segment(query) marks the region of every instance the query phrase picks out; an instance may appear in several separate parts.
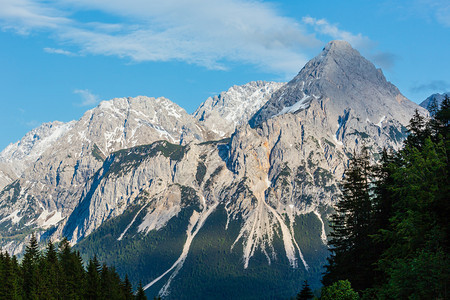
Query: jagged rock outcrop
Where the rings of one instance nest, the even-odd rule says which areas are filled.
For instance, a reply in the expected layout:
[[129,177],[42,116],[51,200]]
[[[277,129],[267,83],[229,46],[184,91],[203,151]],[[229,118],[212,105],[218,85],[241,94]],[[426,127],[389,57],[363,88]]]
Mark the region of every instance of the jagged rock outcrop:
[[194,113],[194,117],[200,121],[203,125],[212,131],[217,134],[218,138],[228,137],[233,133],[237,126],[246,124],[255,113],[265,104],[275,91],[276,91],[286,83],[272,82],[257,81],[251,82],[241,86],[233,86],[228,91],[220,93],[219,95],[209,98],[204,102],[200,106]]

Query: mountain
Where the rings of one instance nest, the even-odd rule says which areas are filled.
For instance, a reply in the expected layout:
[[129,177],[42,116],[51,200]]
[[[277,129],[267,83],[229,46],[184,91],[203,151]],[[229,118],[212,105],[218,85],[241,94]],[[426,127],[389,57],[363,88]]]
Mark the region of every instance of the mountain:
[[6,147],[0,154],[0,189],[3,189],[5,186],[18,178],[23,174],[24,170],[32,164],[63,135],[72,128],[74,122],[65,123],[56,121],[55,122],[45,123],[29,132],[19,141]]
[[341,112],[348,109],[356,112],[369,123],[376,124],[386,123],[390,120],[395,120],[402,124],[408,124],[411,110],[415,109],[416,105],[404,97],[394,85],[386,81],[381,69],[376,69],[372,63],[363,57],[345,41],[332,41],[323,49],[322,53],[307,63],[297,76],[285,86],[277,91],[265,105],[255,114],[250,123],[255,126],[272,117],[288,112],[296,112],[308,108],[312,102],[320,101],[323,105],[323,109],[329,112]]
[[[118,98],[100,103],[98,107],[86,112],[81,119],[66,126],[64,132],[60,131],[57,139],[47,138],[53,143],[40,143],[47,146],[38,151],[30,151],[27,160],[31,161],[22,172],[19,178],[8,185],[0,192],[0,216],[4,215],[0,222],[0,226],[7,228],[8,235],[13,235],[19,232],[30,231],[35,227],[46,229],[60,222],[64,223],[77,205],[83,188],[95,173],[102,165],[106,157],[111,153],[118,150],[163,139],[182,144],[192,141],[204,141],[209,133],[193,117],[186,113],[184,109],[167,99],[161,98],[135,97],[137,98]],[[6,248],[12,252],[20,252],[24,245],[12,243]],[[7,149],[3,152],[8,159],[8,153],[13,152],[10,157],[20,157],[20,151],[11,151]],[[27,136],[35,136],[35,131],[30,132]]]
[[441,104],[445,97],[446,96],[450,97],[450,92],[445,93],[441,94],[437,93],[433,94],[427,98],[422,102],[419,105],[424,108],[428,110],[432,107],[430,106],[435,103],[438,107]]
[[329,229],[326,219],[339,195],[338,183],[351,155],[364,144],[375,157],[383,147],[398,149],[406,135],[406,125],[416,109],[427,112],[403,96],[377,69],[346,42],[333,41],[315,58],[306,64],[296,77],[286,84],[255,82],[239,87],[233,87],[219,96],[207,99],[192,116],[164,98],[122,98],[104,102],[86,114],[14,182],[0,191],[0,245],[10,251],[20,252],[23,246],[20,241],[34,230],[42,241],[67,236],[77,250],[87,256],[97,255],[100,260],[115,266],[120,273],[127,273],[134,284],[142,280],[149,296],[160,295],[169,299],[216,298],[232,299],[289,298],[297,293],[301,284],[306,278],[313,288],[318,288],[328,252],[326,235]]
[[241,86],[233,86],[228,91],[223,92],[216,96],[208,98],[194,113],[194,117],[200,121],[205,126],[217,134],[219,138],[229,137],[238,126],[248,123],[249,119],[265,104],[272,94],[286,83],[270,82],[257,81],[251,82]]

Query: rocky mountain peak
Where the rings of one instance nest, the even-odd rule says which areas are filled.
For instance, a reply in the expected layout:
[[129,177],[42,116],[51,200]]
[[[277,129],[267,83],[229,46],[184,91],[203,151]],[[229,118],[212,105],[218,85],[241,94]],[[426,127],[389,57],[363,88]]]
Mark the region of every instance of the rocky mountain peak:
[[332,50],[337,51],[355,51],[357,50],[353,49],[351,45],[347,41],[341,40],[335,40],[328,42],[328,43],[324,48],[323,50],[327,50],[328,51]]
[[427,98],[422,102],[419,105],[424,108],[428,110],[429,110],[435,105],[439,107],[446,96],[450,97],[450,92],[446,92],[448,93],[441,93],[443,94],[437,93],[433,94]]
[[311,103],[315,101],[319,103],[318,107],[333,115],[341,115],[346,111],[351,110],[364,120],[377,124],[380,119],[396,119],[402,124],[407,124],[412,111],[416,110],[416,105],[403,96],[395,86],[386,80],[381,70],[376,68],[374,64],[365,58],[346,41],[331,41],[326,45],[321,53],[306,64],[294,79],[274,93],[267,103],[252,117],[249,124],[254,127],[271,118],[287,113],[295,113],[309,108]]
[[[357,79],[357,83],[363,80],[370,83],[392,89],[395,86],[386,86],[387,82],[381,70],[376,68],[370,61],[366,59],[346,41],[331,41],[326,45],[321,53],[307,64],[305,66],[298,75],[302,79],[311,74],[316,74],[315,79],[322,79],[321,81],[330,81],[339,87],[347,87],[350,82]],[[355,85],[354,87],[366,88],[362,85]]]
[[272,94],[286,83],[280,82],[253,81],[240,86],[236,85],[218,95],[209,98],[199,106],[193,115],[200,123],[216,134],[218,138],[230,136],[234,131],[237,126],[248,123],[249,119],[265,104]]

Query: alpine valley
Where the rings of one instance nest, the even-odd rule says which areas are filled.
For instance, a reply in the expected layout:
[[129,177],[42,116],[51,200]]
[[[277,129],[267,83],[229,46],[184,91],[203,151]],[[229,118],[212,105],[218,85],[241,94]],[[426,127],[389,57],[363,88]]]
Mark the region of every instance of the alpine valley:
[[86,112],[79,121],[46,123],[32,131],[0,153],[0,247],[13,254],[20,254],[33,231],[42,244],[49,239],[56,241],[66,236],[85,258],[97,255],[99,260],[115,266],[120,274],[127,274],[135,287],[141,280],[149,297],[158,296],[169,299],[286,299],[297,294],[305,278],[313,288],[318,288],[327,256],[328,217],[339,194],[338,183],[351,155],[364,144],[375,159],[383,147],[398,149],[406,135],[406,126],[416,109],[426,115],[426,110],[405,98],[393,84],[387,82],[382,72],[344,41],[332,41],[288,83],[255,82],[233,87],[217,96],[208,99],[191,115],[168,99],[143,97],[115,99],[101,102],[97,107]]

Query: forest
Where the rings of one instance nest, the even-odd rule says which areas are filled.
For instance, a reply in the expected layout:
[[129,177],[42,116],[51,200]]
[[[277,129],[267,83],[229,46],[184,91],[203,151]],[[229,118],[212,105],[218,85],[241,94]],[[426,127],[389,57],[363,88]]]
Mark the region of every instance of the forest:
[[15,256],[11,256],[6,252],[0,252],[0,299],[118,299],[127,299],[140,300],[147,299],[141,284],[137,287],[135,294],[127,275],[122,280],[114,268],[100,263],[95,256],[89,260],[86,267],[79,252],[72,249],[67,239],[63,239],[57,248],[52,242],[48,242],[45,251],[40,251],[36,237],[33,235],[25,250],[24,255],[20,263]]

